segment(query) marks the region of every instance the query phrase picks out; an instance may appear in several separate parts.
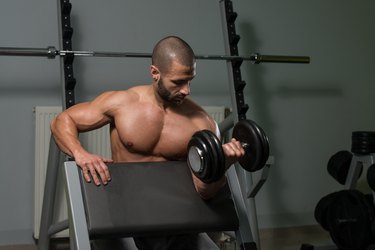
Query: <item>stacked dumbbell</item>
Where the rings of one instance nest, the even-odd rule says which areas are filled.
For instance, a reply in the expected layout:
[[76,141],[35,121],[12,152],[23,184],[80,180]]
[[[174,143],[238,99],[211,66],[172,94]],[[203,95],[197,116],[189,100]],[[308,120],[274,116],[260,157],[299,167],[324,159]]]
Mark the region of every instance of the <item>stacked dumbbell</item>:
[[[369,246],[375,243],[375,208],[372,194],[366,195],[359,191],[354,189],[346,189],[326,195],[318,203],[315,209],[315,218],[320,225],[330,233],[332,239],[340,249],[365,249]],[[365,163],[368,164],[368,159],[374,160],[371,154],[375,153],[375,132],[352,132],[352,145],[351,152],[344,150],[335,153],[329,160],[327,166],[328,173],[343,186],[347,183],[356,182],[362,173]],[[375,190],[375,164],[371,164],[367,170],[367,181],[372,190]],[[355,167],[359,167],[359,175],[348,176],[351,164]]]
[[361,131],[354,131],[356,132],[352,132],[352,144],[351,151],[356,154],[364,155],[368,154],[375,153],[375,132]]
[[[352,139],[351,152],[344,150],[338,152],[331,157],[328,162],[327,169],[329,174],[336,180],[340,183],[344,185],[348,174],[351,162],[352,162],[353,154],[362,155],[366,155],[370,154],[375,153],[375,132],[361,131],[353,131],[352,134]],[[362,168],[361,171],[362,174]]]

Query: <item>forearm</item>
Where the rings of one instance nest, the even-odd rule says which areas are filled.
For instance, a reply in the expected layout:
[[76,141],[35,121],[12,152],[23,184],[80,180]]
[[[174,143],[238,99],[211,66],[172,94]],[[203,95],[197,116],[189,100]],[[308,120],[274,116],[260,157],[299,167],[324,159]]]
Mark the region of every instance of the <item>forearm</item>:
[[193,174],[192,175],[193,181],[195,188],[197,192],[201,197],[202,199],[207,200],[208,200],[214,197],[218,191],[222,189],[225,186],[226,182],[226,177],[224,174],[218,181],[208,184],[203,182]]
[[53,136],[56,143],[60,149],[62,151],[66,154],[72,157],[78,152],[84,150],[79,140],[78,136],[78,132],[76,127],[73,121],[68,117],[61,115],[52,120],[50,128],[51,128],[51,132]]

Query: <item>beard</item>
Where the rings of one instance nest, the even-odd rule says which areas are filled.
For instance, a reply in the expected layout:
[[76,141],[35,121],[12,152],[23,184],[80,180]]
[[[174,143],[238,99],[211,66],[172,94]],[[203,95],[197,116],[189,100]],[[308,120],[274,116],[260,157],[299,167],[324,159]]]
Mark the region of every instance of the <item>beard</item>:
[[184,100],[186,95],[178,94],[173,95],[164,85],[162,80],[161,78],[157,84],[157,92],[161,99],[169,103],[177,104],[177,105],[181,104]]

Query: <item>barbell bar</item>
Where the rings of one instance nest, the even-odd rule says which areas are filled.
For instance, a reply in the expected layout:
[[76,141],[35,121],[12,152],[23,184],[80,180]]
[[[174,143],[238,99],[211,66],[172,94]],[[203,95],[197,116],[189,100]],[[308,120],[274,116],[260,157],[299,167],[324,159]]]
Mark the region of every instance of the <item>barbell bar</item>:
[[[143,53],[121,52],[88,51],[79,51],[57,50],[54,46],[50,46],[46,48],[28,48],[6,47],[0,47],[0,56],[23,56],[42,57],[46,57],[53,60],[57,56],[70,56],[68,55],[87,57],[118,57],[141,58],[149,58],[153,55],[150,53]],[[217,55],[196,55],[196,59],[205,60],[215,60],[238,61],[251,61],[256,64],[263,63],[303,63],[305,64],[310,63],[310,57],[306,56],[293,56],[271,55],[262,55],[258,53],[255,53],[249,56],[239,56]]]

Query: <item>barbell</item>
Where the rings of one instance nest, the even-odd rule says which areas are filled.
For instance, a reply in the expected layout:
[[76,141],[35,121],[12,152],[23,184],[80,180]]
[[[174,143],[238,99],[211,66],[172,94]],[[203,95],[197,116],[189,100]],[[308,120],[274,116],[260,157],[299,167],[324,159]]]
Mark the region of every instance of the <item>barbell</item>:
[[[46,57],[53,60],[56,56],[60,56],[64,57],[69,56],[94,57],[118,57],[141,58],[149,58],[153,55],[150,53],[122,52],[96,51],[83,51],[57,50],[54,46],[49,46],[46,48],[28,48],[6,47],[0,47],[0,56],[23,56]],[[310,57],[306,56],[294,56],[272,55],[262,55],[258,53],[255,53],[249,56],[239,56],[217,55],[196,55],[196,59],[205,60],[215,60],[238,61],[251,61],[257,64],[262,62],[267,63],[310,63]]]
[[[219,180],[225,173],[226,169],[224,152],[219,138],[210,130],[202,130],[193,134],[191,139],[188,144],[188,153],[187,162],[194,175],[204,182],[207,183],[211,183]],[[268,138],[262,128],[253,121],[249,120],[241,120],[233,127],[232,137],[238,140],[245,151],[245,155],[238,160],[239,164],[246,170],[252,172],[256,171],[264,167],[269,156],[269,145]]]

